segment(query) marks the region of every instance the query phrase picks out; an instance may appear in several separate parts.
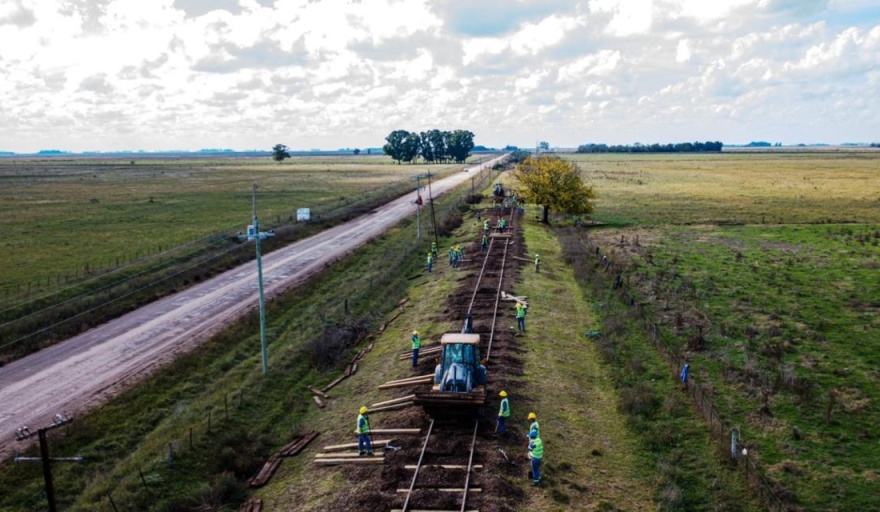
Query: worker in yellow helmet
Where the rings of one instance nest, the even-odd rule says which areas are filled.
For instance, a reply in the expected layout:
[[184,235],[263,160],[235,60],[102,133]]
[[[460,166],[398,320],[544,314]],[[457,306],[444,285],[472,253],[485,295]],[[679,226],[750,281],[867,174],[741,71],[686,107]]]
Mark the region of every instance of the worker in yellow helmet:
[[498,395],[502,398],[497,418],[497,430],[500,435],[504,435],[506,432],[506,421],[510,414],[510,410],[509,401],[507,397],[508,396],[506,391],[502,390]]
[[368,410],[367,406],[362,406],[359,410],[359,414],[357,420],[355,433],[358,435],[358,446],[359,456],[367,455],[368,456],[372,456],[373,454],[369,421],[367,414]]
[[528,414],[528,418],[531,422],[529,430],[530,434],[533,431],[537,433],[540,438],[540,427],[539,423],[537,419],[536,413],[531,412]]

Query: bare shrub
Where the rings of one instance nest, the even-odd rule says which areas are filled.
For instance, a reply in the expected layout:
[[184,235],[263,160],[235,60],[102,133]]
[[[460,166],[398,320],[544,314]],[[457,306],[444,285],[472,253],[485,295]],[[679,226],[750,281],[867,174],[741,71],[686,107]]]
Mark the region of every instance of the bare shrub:
[[304,348],[305,355],[312,366],[323,369],[335,366],[348,352],[353,346],[369,332],[370,321],[368,317],[348,319],[336,324],[328,324],[324,326],[321,336],[309,341]]

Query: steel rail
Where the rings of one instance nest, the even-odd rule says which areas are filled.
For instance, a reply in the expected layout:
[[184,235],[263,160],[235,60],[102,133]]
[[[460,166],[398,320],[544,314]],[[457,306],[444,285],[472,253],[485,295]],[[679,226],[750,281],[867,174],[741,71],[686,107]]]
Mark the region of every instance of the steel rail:
[[421,468],[426,450],[432,431],[434,424],[434,420],[432,419],[423,445],[409,489],[407,493],[407,496],[402,508],[403,512],[406,512],[418,476]]
[[471,475],[476,444],[477,433],[479,424],[479,420],[476,420],[474,424],[474,428],[467,471],[462,498],[462,503],[460,512],[465,512],[467,503],[467,499]]
[[476,295],[479,291],[481,282],[485,271],[486,266],[490,256],[495,239],[493,237],[489,242],[489,246],[487,249],[477,282],[473,292],[472,296],[467,312],[468,315],[471,314],[476,297]]

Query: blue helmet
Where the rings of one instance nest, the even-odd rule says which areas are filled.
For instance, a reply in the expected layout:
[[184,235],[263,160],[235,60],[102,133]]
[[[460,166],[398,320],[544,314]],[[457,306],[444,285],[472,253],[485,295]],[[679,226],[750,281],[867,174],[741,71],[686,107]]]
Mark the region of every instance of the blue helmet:
[[528,435],[529,438],[534,439],[538,437],[538,435],[537,431],[533,430],[531,430]]

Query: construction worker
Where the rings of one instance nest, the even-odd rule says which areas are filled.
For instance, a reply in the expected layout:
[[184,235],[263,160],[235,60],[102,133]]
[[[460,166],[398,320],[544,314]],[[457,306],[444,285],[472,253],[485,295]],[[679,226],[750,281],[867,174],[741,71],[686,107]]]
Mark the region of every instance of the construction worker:
[[537,433],[540,438],[540,426],[537,419],[536,413],[531,412],[528,414],[528,418],[531,422],[529,430],[529,433],[533,432],[533,431]]
[[362,406],[359,410],[355,432],[358,436],[358,446],[359,456],[367,455],[368,456],[372,456],[373,454],[369,421],[367,414],[368,410],[367,406]]
[[502,398],[497,418],[497,430],[500,435],[506,434],[506,421],[510,414],[510,409],[506,391],[502,390],[498,395]]
[[528,455],[531,462],[531,474],[534,486],[539,485],[541,480],[540,468],[543,457],[543,443],[537,431],[530,431],[529,436],[531,440],[528,446]]
[[450,266],[453,266],[455,253],[454,246],[450,246],[448,253],[448,257]]
[[427,265],[427,271],[432,274],[433,257],[431,253],[428,253],[426,261]]
[[537,254],[535,254],[535,258],[534,262],[535,266],[535,272],[537,273],[539,272],[540,262],[540,256]]
[[438,254],[438,249],[436,241],[433,241],[431,245],[431,253],[434,258],[436,258]]
[[417,365],[418,357],[419,350],[421,346],[421,340],[418,331],[414,330],[412,333],[411,341],[412,343],[412,366],[414,369]]
[[688,385],[689,371],[689,363],[687,358],[685,361],[680,374],[680,381],[684,389],[687,389]]
[[485,252],[488,248],[488,244],[489,244],[487,235],[483,234],[481,241],[481,252]]
[[525,328],[525,318],[527,310],[521,302],[517,302],[516,307],[516,317],[518,324],[519,331],[524,334],[526,329]]
[[485,219],[483,225],[484,231],[487,235],[490,230],[490,223],[489,219]]

